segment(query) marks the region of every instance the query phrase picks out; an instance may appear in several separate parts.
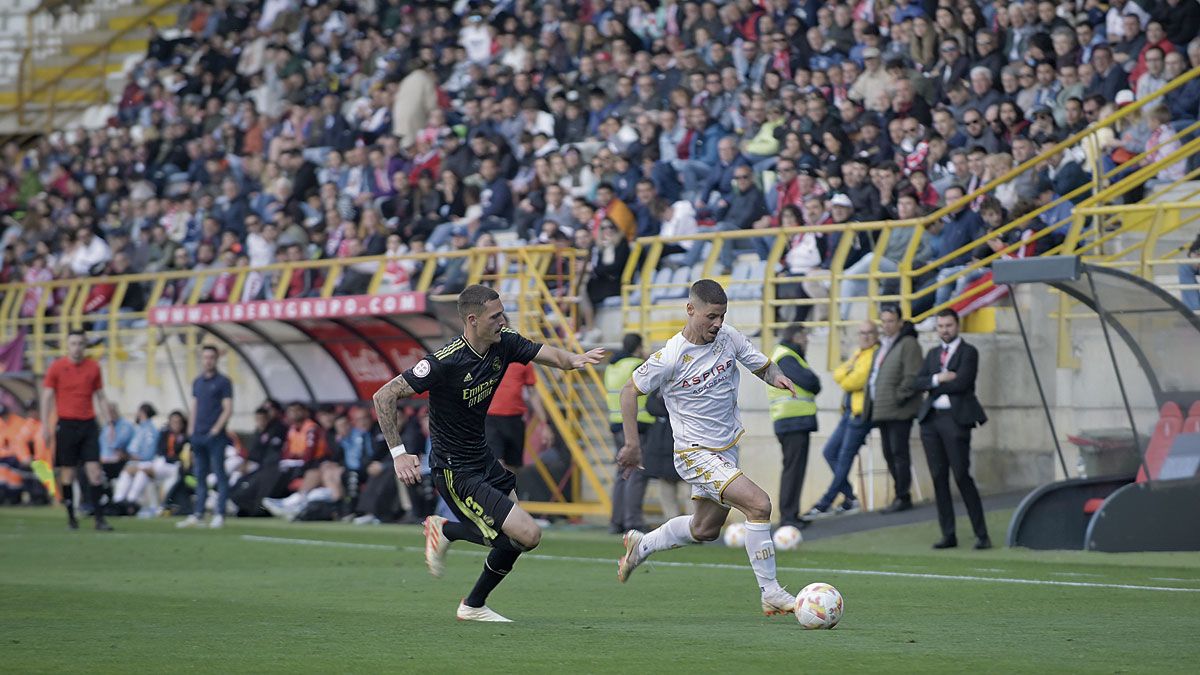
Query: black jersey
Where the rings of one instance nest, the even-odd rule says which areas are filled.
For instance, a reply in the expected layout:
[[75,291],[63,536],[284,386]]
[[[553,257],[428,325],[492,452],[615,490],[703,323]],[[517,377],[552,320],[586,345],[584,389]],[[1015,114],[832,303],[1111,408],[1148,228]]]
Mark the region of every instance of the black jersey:
[[435,353],[428,355],[402,375],[416,393],[429,392],[431,446],[430,467],[457,469],[485,467],[493,458],[485,440],[485,421],[491,400],[509,364],[513,362],[529,363],[542,346],[505,327],[498,343],[492,345],[484,355],[477,354],[464,337],[457,338]]

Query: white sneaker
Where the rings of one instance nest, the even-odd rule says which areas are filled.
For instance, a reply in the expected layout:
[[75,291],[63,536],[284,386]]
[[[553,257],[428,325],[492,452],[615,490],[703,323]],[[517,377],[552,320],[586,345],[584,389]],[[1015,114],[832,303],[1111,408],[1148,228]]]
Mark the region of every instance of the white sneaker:
[[764,614],[768,616],[792,613],[795,607],[795,596],[787,592],[785,588],[781,587],[773,591],[762,592],[761,604]]
[[193,514],[186,517],[186,519],[176,524],[176,527],[180,529],[200,527],[203,524],[200,518],[199,518]]
[[475,608],[465,605],[465,600],[459,604],[456,614],[456,618],[461,621],[498,622],[513,622],[495,612],[486,606]]
[[218,514],[213,516],[209,524],[209,529],[221,529],[224,524],[224,516]]
[[287,512],[283,499],[275,498],[264,498],[262,501],[263,508],[269,512],[272,516],[280,518],[286,518]]
[[[425,519],[423,528],[426,539],[425,556],[428,570],[433,577],[440,577],[444,574],[445,559],[450,543],[443,532],[443,526],[447,519],[436,515],[430,515]],[[493,620],[491,619],[464,619],[462,614],[465,605],[460,605],[458,618],[465,620]],[[472,611],[480,611],[484,610],[491,612],[485,608],[466,608]]]
[[623,542],[625,549],[625,554],[618,562],[618,580],[622,583],[627,582],[632,572],[645,560],[640,556],[639,547],[641,541],[645,535],[641,532],[636,530],[630,530],[623,536]]
[[381,523],[380,519],[372,514],[366,514],[358,517],[350,516],[354,525],[377,525]]

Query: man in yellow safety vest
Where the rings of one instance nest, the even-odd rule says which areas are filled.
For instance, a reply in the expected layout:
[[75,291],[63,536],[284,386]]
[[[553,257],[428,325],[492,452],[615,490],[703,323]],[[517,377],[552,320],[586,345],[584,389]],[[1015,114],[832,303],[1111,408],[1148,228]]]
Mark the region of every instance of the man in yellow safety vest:
[[[614,354],[604,372],[610,426],[618,452],[624,444],[624,437],[620,407],[620,393],[636,368],[644,362],[645,356],[642,337],[634,332],[624,335],[621,351]],[[636,469],[624,478],[621,471],[617,472],[612,491],[612,510],[609,533],[620,534],[632,529],[640,531],[644,529],[643,501],[648,479],[644,470]],[[638,425],[639,435],[643,436],[656,419],[645,410],[646,395],[638,398]]]
[[795,396],[786,390],[768,386],[769,413],[782,451],[783,466],[780,478],[779,503],[782,524],[802,527],[808,523],[800,518],[800,496],[805,476],[809,450],[810,434],[817,431],[816,405],[815,397],[821,388],[820,379],[809,367],[805,359],[807,344],[807,334],[803,326],[795,323],[785,328],[770,357],[796,386]]

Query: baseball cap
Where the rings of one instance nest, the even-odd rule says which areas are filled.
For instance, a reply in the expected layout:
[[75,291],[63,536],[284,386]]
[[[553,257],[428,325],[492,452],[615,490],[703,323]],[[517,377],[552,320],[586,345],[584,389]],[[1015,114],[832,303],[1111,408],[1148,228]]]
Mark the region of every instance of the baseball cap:
[[451,231],[451,236],[458,237],[464,237],[468,236],[468,231],[467,226],[459,225],[454,227]]
[[1135,98],[1134,94],[1131,90],[1125,89],[1118,92],[1115,98],[1115,102],[1118,107],[1128,105],[1134,102]]
[[862,57],[865,59],[876,58],[880,58],[881,54],[879,49],[874,47],[866,47],[862,52]]
[[850,198],[846,195],[842,193],[835,194],[830,201],[832,206],[840,206],[849,208],[853,208],[853,204]]

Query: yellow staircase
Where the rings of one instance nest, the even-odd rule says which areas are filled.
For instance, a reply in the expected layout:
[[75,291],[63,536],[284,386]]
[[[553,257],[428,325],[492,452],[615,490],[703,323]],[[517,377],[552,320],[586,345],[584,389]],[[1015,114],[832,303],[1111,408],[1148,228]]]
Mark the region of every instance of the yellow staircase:
[[118,76],[125,70],[127,61],[144,54],[148,45],[150,24],[162,28],[176,25],[183,0],[98,0],[81,5],[78,13],[66,8],[51,12],[42,8],[45,3],[27,13],[19,61],[14,77],[0,83],[0,133],[11,135],[47,133],[78,122],[89,106],[115,103],[124,84]]

